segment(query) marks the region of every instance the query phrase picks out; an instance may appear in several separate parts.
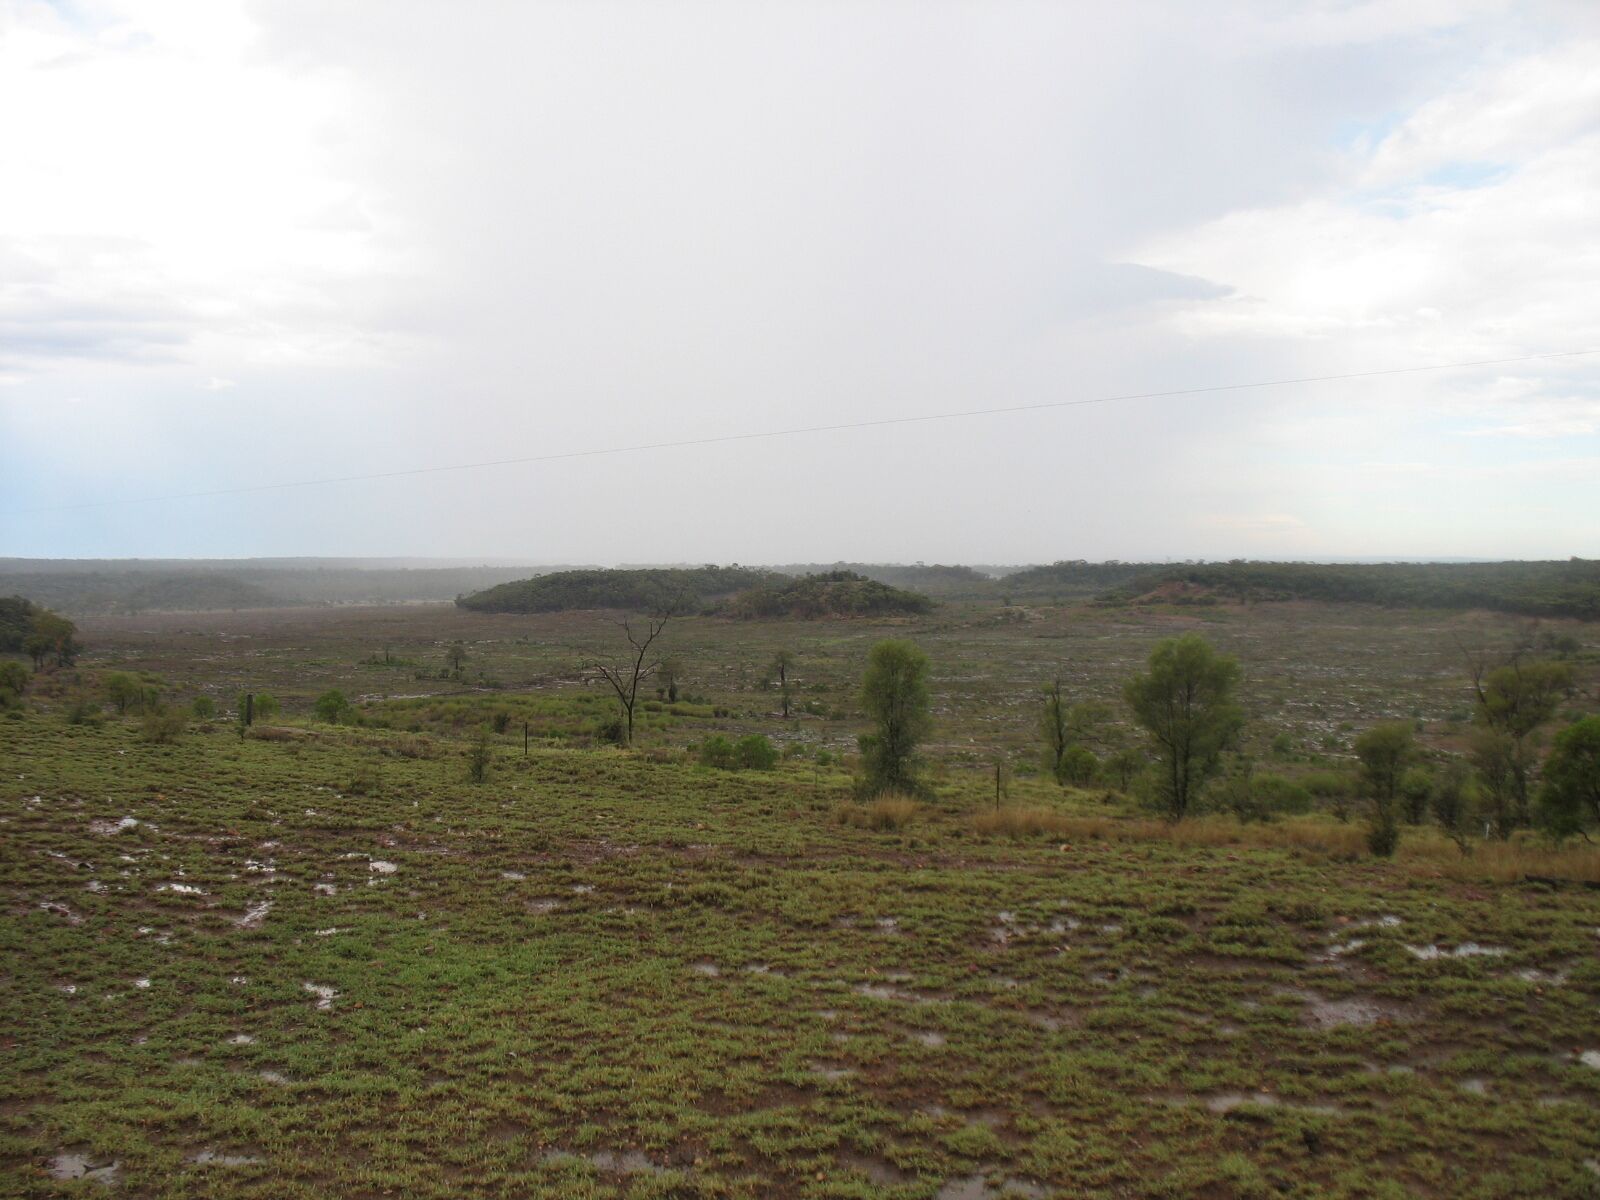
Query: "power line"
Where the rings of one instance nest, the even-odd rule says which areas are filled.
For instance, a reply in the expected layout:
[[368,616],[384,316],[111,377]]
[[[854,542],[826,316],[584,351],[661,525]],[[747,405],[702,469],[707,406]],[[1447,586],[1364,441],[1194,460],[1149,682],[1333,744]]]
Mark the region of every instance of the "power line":
[[1597,354],[1600,349],[1579,350],[1292,378],[1135,393],[873,419],[542,454],[455,464],[436,465],[323,478],[280,482],[17,510],[3,515],[7,517],[108,507],[116,505],[157,503],[492,468],[776,438],[1019,413],[1121,402],[1204,395],[1246,390],[1531,362]]

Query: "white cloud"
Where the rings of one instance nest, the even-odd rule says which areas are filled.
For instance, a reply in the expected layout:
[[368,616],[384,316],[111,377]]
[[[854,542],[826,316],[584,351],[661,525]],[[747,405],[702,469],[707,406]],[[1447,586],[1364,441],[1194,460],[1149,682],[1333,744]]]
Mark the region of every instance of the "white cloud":
[[104,4],[69,10],[29,2],[7,5],[0,19],[0,111],[28,116],[0,123],[0,156],[7,182],[0,192],[0,254],[10,269],[0,274],[0,355],[9,371],[40,370],[81,358],[221,364],[288,360],[337,364],[369,360],[386,336],[367,292],[407,270],[403,228],[378,195],[363,194],[346,176],[339,151],[367,115],[361,87],[346,74],[330,70],[295,74],[251,55],[255,32],[240,3],[205,0],[196,3]]
[[[688,0],[679,5],[189,0],[0,1],[0,114],[0,170],[0,440],[23,466],[0,479],[0,510],[895,416],[1300,377],[1567,348],[1595,338],[1600,276],[1599,8],[1553,0],[1151,3],[1131,6],[939,5],[883,0],[836,8]],[[1530,502],[1578,514],[1600,499],[1573,466],[1591,457],[1600,364],[1568,359],[1517,367],[1188,396],[237,498],[155,522],[114,509],[5,528],[12,552],[474,552],[574,559],[1021,559],[1221,556],[1259,546],[1284,554],[1600,552],[1593,523],[1527,519],[1476,481],[1509,467]],[[79,435],[63,440],[55,410],[71,395]]]

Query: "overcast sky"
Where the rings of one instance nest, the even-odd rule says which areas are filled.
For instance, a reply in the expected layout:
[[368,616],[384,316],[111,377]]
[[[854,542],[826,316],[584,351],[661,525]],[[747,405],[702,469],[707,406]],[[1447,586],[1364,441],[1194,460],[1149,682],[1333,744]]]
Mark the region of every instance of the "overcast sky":
[[197,499],[134,504],[145,497],[852,421],[1600,347],[1600,4],[1376,0],[1365,3],[540,3],[0,1],[0,556],[424,554],[552,561],[1048,561],[1067,557],[1600,556],[1600,356],[1127,402]]

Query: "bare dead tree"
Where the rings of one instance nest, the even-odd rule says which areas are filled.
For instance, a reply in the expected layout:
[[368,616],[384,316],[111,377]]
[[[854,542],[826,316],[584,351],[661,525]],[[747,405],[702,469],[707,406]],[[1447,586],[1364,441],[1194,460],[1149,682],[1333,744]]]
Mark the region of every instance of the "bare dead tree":
[[671,613],[664,613],[648,619],[647,629],[636,632],[627,618],[619,622],[629,645],[629,650],[609,661],[597,661],[593,667],[609,685],[617,696],[622,718],[622,746],[632,746],[635,707],[640,684],[661,668],[661,658],[649,662],[651,648],[667,625]]

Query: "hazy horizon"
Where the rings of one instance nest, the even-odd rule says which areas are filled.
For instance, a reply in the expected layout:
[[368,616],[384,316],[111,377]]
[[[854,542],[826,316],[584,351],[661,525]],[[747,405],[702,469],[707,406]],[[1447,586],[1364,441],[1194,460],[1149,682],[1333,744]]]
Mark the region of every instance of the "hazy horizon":
[[28,115],[0,137],[0,555],[39,557],[440,557],[471,562],[977,562],[1567,558],[1600,553],[1600,355],[1106,403],[297,487],[282,484],[959,412],[1600,349],[1600,7],[1576,3],[1142,3],[1113,9],[1022,5],[474,5],[0,0],[0,107]]

